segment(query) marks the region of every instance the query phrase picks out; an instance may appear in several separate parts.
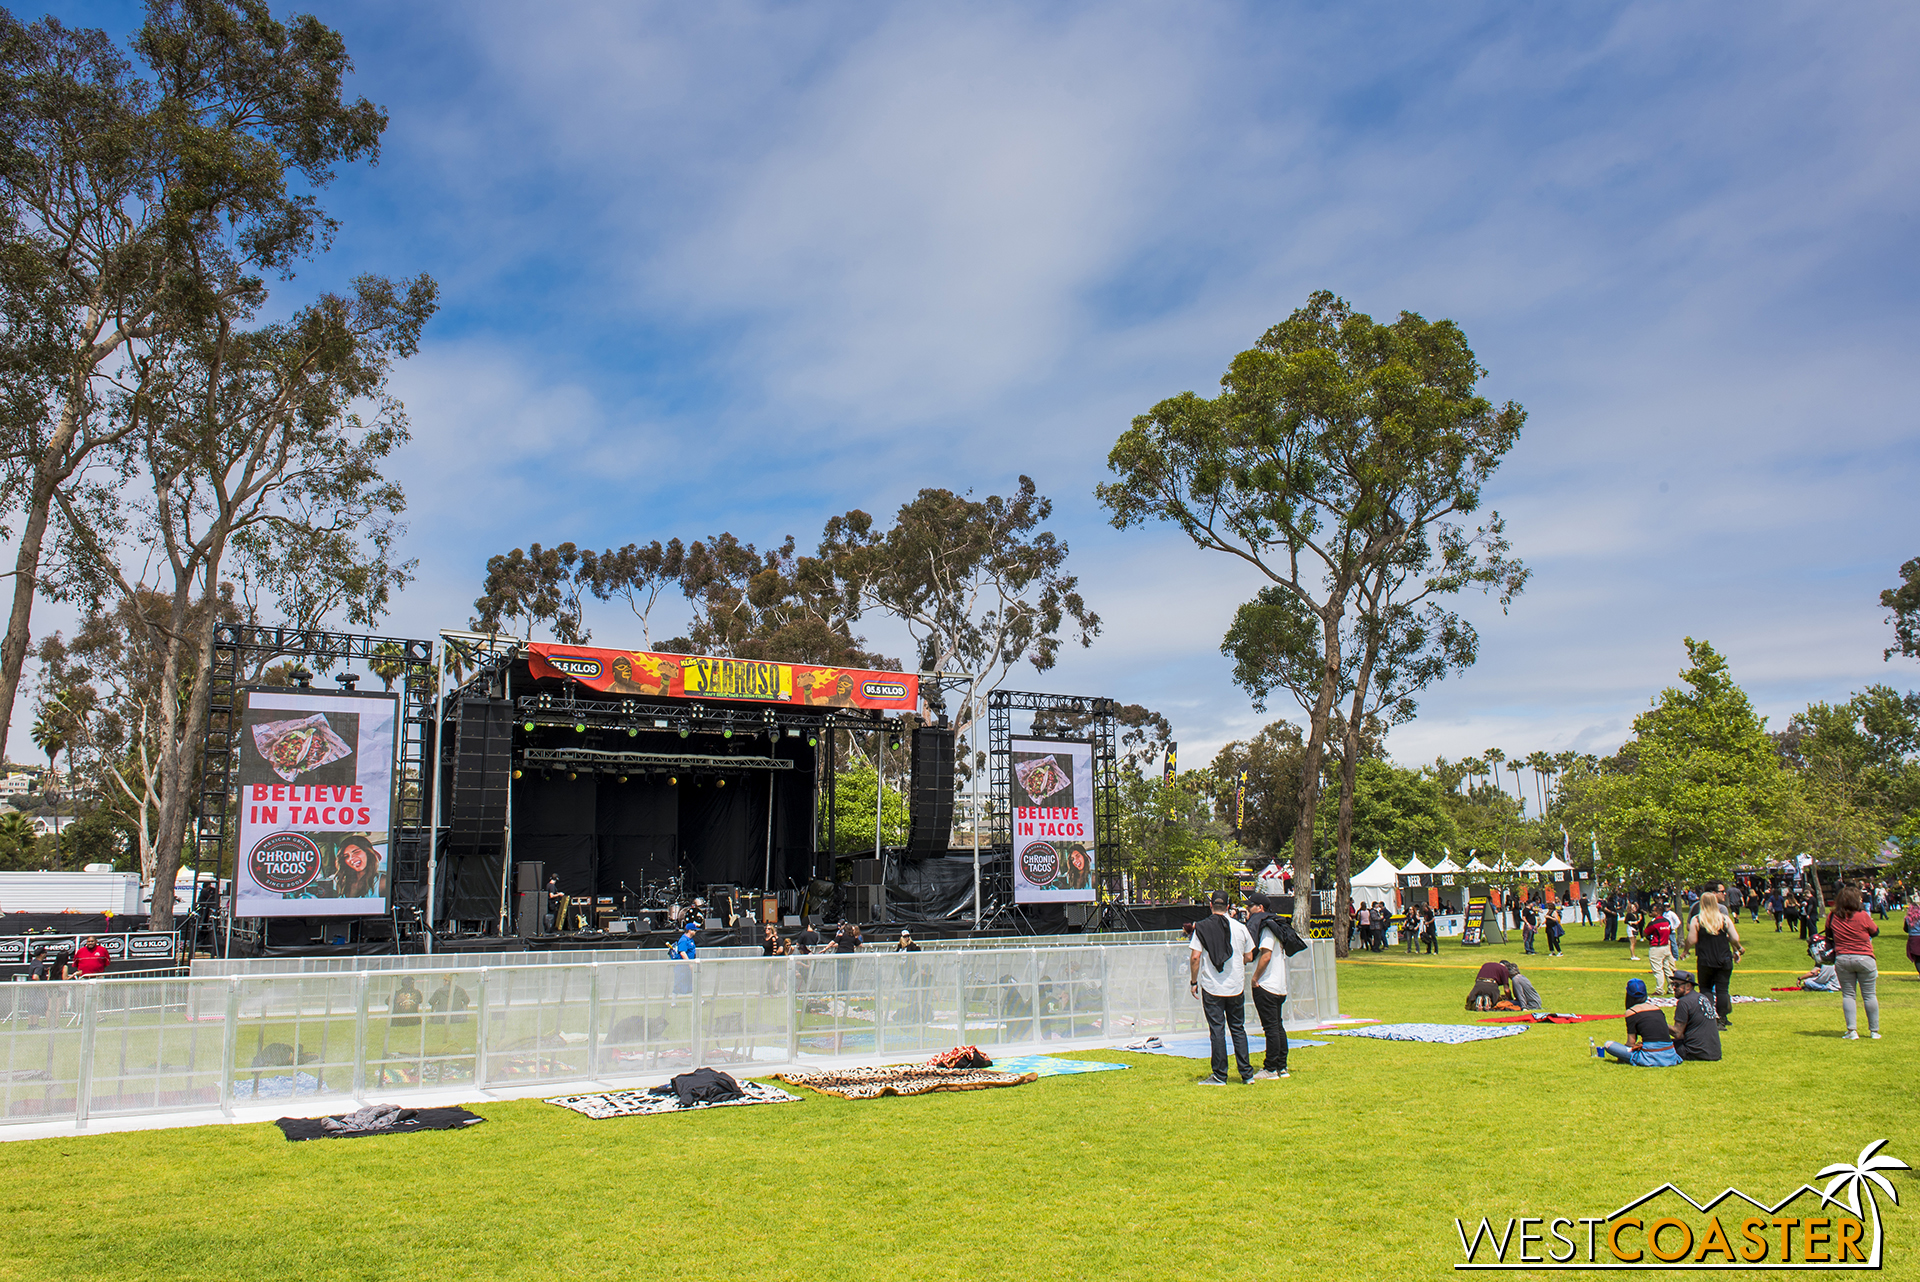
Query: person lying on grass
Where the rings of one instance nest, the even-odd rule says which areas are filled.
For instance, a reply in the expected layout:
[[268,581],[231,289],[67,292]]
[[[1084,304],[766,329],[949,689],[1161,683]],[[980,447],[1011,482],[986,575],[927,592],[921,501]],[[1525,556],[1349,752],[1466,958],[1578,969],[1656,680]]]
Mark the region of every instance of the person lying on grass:
[[1658,1067],[1677,1066],[1683,1062],[1674,1047],[1674,1033],[1668,1028],[1662,1009],[1651,1004],[1644,981],[1636,978],[1627,983],[1625,1020],[1628,1044],[1609,1041],[1599,1046],[1589,1039],[1595,1057],[1603,1059],[1610,1055],[1620,1063],[1638,1066]]

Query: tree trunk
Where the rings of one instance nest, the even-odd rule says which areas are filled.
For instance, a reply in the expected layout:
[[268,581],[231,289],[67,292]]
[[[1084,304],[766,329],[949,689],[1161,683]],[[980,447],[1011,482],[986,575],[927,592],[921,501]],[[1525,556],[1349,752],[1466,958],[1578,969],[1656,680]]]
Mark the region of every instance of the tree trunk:
[[155,863],[155,892],[150,930],[172,930],[173,896],[171,892],[184,859],[196,763],[203,746],[205,725],[210,704],[212,635],[218,622],[218,558],[210,556],[204,578],[207,585],[202,617],[190,634],[185,622],[192,611],[181,601],[176,599],[176,623],[168,642],[169,655],[165,669],[171,689],[177,689],[181,669],[189,665],[192,675],[186,707],[178,711],[165,730],[165,748],[162,759],[162,798]]
[[64,457],[76,431],[78,423],[70,404],[45,450],[35,462],[34,482],[16,556],[14,591],[9,620],[4,639],[0,641],[0,744],[10,735],[11,721],[30,639],[30,621],[38,584],[38,572],[55,489],[65,478],[57,461]]
[[1314,821],[1320,789],[1320,773],[1331,709],[1339,693],[1341,646],[1339,625],[1344,614],[1346,589],[1332,595],[1323,611],[1324,663],[1321,688],[1310,716],[1309,736],[1303,756],[1300,815],[1294,832],[1293,881],[1295,899],[1294,926],[1304,939],[1310,937]]

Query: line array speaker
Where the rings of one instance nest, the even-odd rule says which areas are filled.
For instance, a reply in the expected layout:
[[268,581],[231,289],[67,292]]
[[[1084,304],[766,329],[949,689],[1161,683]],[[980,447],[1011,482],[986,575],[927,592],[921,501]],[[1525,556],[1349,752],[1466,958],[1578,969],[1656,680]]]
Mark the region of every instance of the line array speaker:
[[951,730],[939,727],[922,727],[914,730],[912,742],[912,777],[908,850],[918,853],[941,853],[950,846],[953,820],[955,740]]

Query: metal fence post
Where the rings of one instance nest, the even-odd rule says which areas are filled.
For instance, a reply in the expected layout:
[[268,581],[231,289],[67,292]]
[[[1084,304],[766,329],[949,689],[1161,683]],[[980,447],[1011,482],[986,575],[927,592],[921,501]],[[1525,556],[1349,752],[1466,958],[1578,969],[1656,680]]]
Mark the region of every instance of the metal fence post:
[[98,982],[88,981],[82,985],[81,1045],[76,1084],[76,1127],[84,1126],[89,1115],[92,1086],[95,1037],[98,1012]]
[[789,954],[784,959],[786,969],[787,1057],[789,1063],[798,1063],[799,1014],[805,998],[799,993],[798,966],[793,955]]
[[1030,1027],[1027,1041],[1040,1042],[1043,1016],[1039,977],[1040,973],[1039,952],[1038,948],[1029,948],[1030,978]]
[[223,1031],[221,1047],[221,1074],[219,1088],[220,1110],[227,1116],[233,1115],[233,1081],[235,1061],[235,1049],[238,1033],[238,1010],[240,978],[236,975],[228,978],[224,1009]]
[[354,976],[353,1013],[353,1098],[364,1104],[367,1087],[367,972],[363,970]]
[[1108,952],[1103,948],[1098,951],[1100,972],[1100,1030],[1102,1039],[1112,1039],[1114,1035],[1112,1031],[1112,1004],[1110,992],[1111,972],[1108,962]]
[[487,992],[488,980],[488,968],[482,967],[478,969],[476,1008],[476,1032],[474,1082],[476,1089],[485,1089],[487,1082],[487,1047],[489,1031],[489,1004]]
[[1177,1023],[1176,1006],[1176,994],[1179,990],[1176,980],[1176,972],[1174,964],[1174,950],[1170,945],[1162,949],[1162,962],[1167,978],[1167,1010],[1168,1016],[1167,1031],[1171,1033],[1176,1030]]
[[956,982],[956,1046],[969,1044],[966,1037],[967,1017],[967,953],[963,950],[957,955]]
[[588,1051],[588,1075],[596,1078],[599,1072],[600,984],[600,963],[591,963],[588,1009],[587,1047]]
[[690,1045],[693,1064],[699,1066],[704,1054],[702,1022],[703,986],[701,964],[697,959],[688,963],[691,973],[689,1009],[690,1027]]

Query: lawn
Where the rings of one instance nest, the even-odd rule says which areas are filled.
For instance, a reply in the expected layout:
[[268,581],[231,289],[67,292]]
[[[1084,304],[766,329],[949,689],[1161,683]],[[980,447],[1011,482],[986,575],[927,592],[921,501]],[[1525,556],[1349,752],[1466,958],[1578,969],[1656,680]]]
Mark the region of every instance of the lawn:
[[[1344,1039],[1294,1052],[1290,1080],[1214,1090],[1194,1086],[1202,1062],[1115,1052],[1073,1052],[1132,1064],[1132,1071],[1051,1078],[1015,1089],[857,1103],[809,1094],[803,1104],[597,1121],[535,1101],[478,1103],[489,1122],[462,1132],[289,1145],[269,1124],[94,1135],[8,1144],[0,1277],[475,1278],[1029,1279],[1133,1276],[1236,1279],[1288,1268],[1356,1278],[1409,1267],[1436,1278],[1461,1258],[1453,1216],[1603,1215],[1670,1178],[1703,1200],[1730,1185],[1775,1198],[1883,1136],[1894,1156],[1920,1162],[1912,1100],[1920,1058],[1920,985],[1891,920],[1881,948],[1884,1041],[1844,1042],[1837,996],[1767,992],[1806,966],[1798,940],[1755,926],[1733,991],[1784,1000],[1736,1007],[1723,1063],[1654,1071],[1604,1065],[1587,1056],[1587,1036],[1618,1035],[1619,1023],[1532,1027],[1519,1037],[1455,1047]],[[1381,1019],[1460,1023],[1472,969],[1489,956],[1519,958],[1512,944],[1411,959],[1397,952],[1357,958],[1340,968],[1342,1011]],[[1564,959],[1533,958],[1525,968],[1553,1010],[1612,1012],[1635,966],[1594,927],[1573,927]],[[1906,1207],[1886,1204],[1887,1276],[1920,1277],[1920,1227],[1911,1174],[1896,1174]]]

